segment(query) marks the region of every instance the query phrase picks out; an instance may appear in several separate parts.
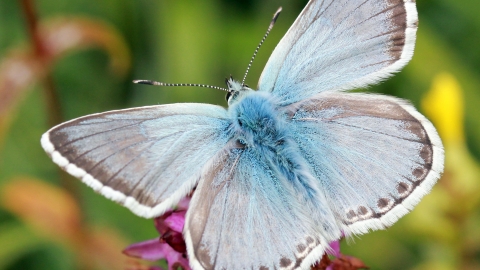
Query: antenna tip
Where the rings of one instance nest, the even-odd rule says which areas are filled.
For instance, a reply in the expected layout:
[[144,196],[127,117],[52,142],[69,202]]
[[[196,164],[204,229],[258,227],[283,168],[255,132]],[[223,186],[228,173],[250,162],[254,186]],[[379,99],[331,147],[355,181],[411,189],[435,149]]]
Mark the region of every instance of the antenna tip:
[[272,20],[269,28],[271,29],[276,22],[276,21],[278,18],[282,10],[282,7],[279,7],[275,13]]
[[133,83],[137,84],[152,85],[163,86],[163,83],[158,82],[149,80],[133,80]]

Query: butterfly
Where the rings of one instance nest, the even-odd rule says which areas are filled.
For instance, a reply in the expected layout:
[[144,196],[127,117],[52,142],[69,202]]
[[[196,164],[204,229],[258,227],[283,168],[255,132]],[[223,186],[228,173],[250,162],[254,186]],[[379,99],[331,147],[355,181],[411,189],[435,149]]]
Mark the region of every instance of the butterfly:
[[227,80],[228,92],[228,109],[211,104],[171,104],[112,111],[85,116],[56,126],[42,136],[40,143],[56,164],[104,196],[123,205],[139,216],[149,218],[160,216],[195,189],[186,218],[184,233],[190,263],[193,269],[308,269],[328,248],[328,244],[344,235],[360,234],[390,226],[407,213],[429,192],[443,171],[444,156],[442,143],[433,125],[408,102],[397,98],[375,94],[353,93],[346,91],[377,83],[398,71],[412,58],[417,30],[417,12],[414,0],[310,0],[269,58],[255,90],[231,78]]

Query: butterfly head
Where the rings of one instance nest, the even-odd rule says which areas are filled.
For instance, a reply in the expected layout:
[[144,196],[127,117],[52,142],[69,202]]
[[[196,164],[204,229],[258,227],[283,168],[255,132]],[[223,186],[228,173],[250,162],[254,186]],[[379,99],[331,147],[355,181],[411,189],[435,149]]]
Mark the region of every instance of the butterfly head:
[[227,92],[226,99],[227,101],[229,106],[239,101],[246,94],[250,92],[254,91],[246,85],[243,84],[238,81],[234,80],[232,76],[229,76],[231,77],[226,79],[226,83],[228,90],[228,94]]

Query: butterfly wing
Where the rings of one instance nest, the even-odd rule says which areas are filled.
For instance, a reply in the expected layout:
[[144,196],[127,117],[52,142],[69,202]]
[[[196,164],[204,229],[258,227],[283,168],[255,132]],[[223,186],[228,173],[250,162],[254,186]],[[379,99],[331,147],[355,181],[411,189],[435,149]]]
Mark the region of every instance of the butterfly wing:
[[259,90],[273,92],[281,101],[285,105],[302,100],[322,91],[337,91],[363,87],[377,82],[388,77],[393,73],[398,71],[412,58],[417,27],[417,13],[414,0],[365,0],[361,1],[343,0],[311,0],[277,46],[270,57],[259,81]]
[[328,204],[342,224],[342,229],[346,234],[357,233],[365,233],[370,229],[380,229],[391,225],[408,212],[428,193],[443,171],[443,163],[444,157],[442,144],[434,127],[428,120],[405,101],[391,97],[376,95],[335,92],[325,92],[310,99],[288,106],[293,120],[290,127],[302,154],[308,162],[312,172],[321,184],[321,188],[326,195]]
[[[252,148],[227,147],[215,160],[208,165],[190,203],[190,207],[187,214],[184,232],[191,266],[196,270],[211,269],[306,269],[323,255],[328,242],[326,233],[321,233],[323,221],[317,223],[313,222],[312,216],[316,216],[306,207],[307,203],[299,195],[298,188],[291,180],[281,176],[266,156],[259,154]],[[326,211],[323,220],[330,220],[334,218]],[[340,237],[339,229],[336,236],[330,235],[330,239]],[[318,209],[317,213],[328,209]],[[323,201],[318,197],[317,202]]]
[[226,110],[218,106],[202,104],[171,104],[107,112],[86,116],[56,126],[43,135],[41,141],[43,148],[59,166],[91,187],[96,191],[109,198],[124,205],[136,214],[143,217],[152,217],[160,215],[190,192],[197,183],[202,167],[222,148],[228,140],[226,133],[229,123]]

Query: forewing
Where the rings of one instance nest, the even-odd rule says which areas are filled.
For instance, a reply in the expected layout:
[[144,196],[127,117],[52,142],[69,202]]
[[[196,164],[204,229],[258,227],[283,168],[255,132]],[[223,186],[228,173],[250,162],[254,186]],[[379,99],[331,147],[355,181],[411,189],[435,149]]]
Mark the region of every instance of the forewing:
[[192,198],[186,220],[184,231],[191,266],[196,270],[209,269],[308,269],[312,263],[320,258],[325,250],[325,241],[320,234],[314,232],[317,224],[313,224],[305,204],[301,204],[298,195],[288,182],[277,175],[264,157],[255,153],[252,148],[241,149],[233,147],[226,150],[208,166]]
[[390,97],[375,95],[331,92],[320,94],[311,99],[292,105],[288,108],[292,117],[291,129],[297,143],[327,198],[328,204],[342,224],[345,234],[364,233],[371,229],[380,229],[391,225],[408,212],[428,193],[443,171],[444,154],[442,144],[436,130],[428,120],[405,101]]
[[107,112],[83,117],[56,126],[43,135],[41,141],[43,148],[59,166],[103,195],[127,207],[136,214],[143,217],[152,217],[160,215],[192,190],[196,184],[203,166],[222,148],[228,140],[226,131],[229,123],[225,109],[218,106],[202,104],[171,104]]
[[366,86],[388,77],[393,73],[399,71],[412,57],[416,35],[417,25],[417,13],[414,0],[311,0],[280,42],[272,54],[262,74],[259,84],[259,90],[273,92],[284,105],[299,101],[320,92],[347,90]]

